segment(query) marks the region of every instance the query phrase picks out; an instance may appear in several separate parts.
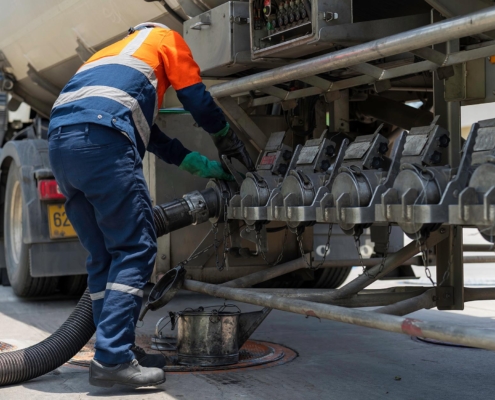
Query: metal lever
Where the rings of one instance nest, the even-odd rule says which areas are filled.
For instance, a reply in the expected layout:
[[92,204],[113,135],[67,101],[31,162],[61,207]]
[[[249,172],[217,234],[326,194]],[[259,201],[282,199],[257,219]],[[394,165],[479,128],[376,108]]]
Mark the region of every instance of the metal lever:
[[234,178],[240,188],[242,184],[244,179],[240,173],[235,169],[232,163],[226,155],[222,155],[222,160],[225,165],[228,169],[231,174]]

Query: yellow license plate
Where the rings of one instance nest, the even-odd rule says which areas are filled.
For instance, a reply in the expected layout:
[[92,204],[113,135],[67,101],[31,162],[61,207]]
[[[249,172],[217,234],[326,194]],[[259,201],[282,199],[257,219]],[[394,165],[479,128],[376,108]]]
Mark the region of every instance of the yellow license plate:
[[77,235],[66,214],[65,210],[65,206],[62,204],[49,204],[48,207],[49,233],[51,239],[57,239],[77,237]]

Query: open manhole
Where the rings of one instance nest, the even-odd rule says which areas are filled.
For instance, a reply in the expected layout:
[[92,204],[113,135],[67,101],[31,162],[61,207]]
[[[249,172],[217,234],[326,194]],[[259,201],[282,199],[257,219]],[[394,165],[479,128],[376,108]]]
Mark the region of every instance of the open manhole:
[[[197,366],[167,365],[165,371],[173,373],[204,372],[227,371],[249,368],[259,369],[284,364],[291,361],[297,357],[297,353],[291,349],[281,345],[262,341],[248,340],[239,351],[239,362],[232,365],[203,367]],[[90,362],[94,355],[94,339],[92,339],[79,353],[68,362],[70,364],[85,367],[89,367]],[[161,352],[151,349],[151,342],[149,336],[136,336],[136,344],[141,347],[148,353],[153,353],[158,354]],[[161,353],[169,359],[176,356],[176,352],[172,350],[170,351],[162,351]]]
[[5,352],[7,352],[12,351],[16,349],[16,346],[14,346],[8,343],[0,341],[0,353]]

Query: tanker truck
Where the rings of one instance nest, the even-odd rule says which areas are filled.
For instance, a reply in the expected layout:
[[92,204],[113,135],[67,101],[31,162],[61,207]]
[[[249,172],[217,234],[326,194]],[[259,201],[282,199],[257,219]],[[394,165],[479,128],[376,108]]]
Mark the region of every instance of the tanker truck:
[[[3,284],[10,284],[19,296],[48,295],[58,290],[77,295],[85,288],[85,252],[65,214],[63,195],[59,192],[49,164],[46,135],[51,107],[67,81],[94,52],[126,36],[128,29],[144,21],[159,22],[182,34],[200,67],[207,87],[256,162],[256,171],[247,173],[240,165],[226,162],[235,179],[233,183],[191,177],[148,154],[143,164],[155,208],[155,220],[160,236],[153,281],[178,264],[187,265],[187,279],[229,286],[298,289],[335,289],[344,283],[354,265],[364,268],[361,280],[414,277],[411,265],[421,265],[436,287],[436,305],[441,309],[462,309],[464,303],[462,227],[475,227],[493,244],[493,181],[494,120],[475,123],[468,137],[461,137],[460,106],[495,101],[493,82],[495,45],[493,1],[399,0],[252,0],[248,1],[194,0],[145,1],[141,0],[52,0],[40,2],[26,1],[1,1],[0,28],[0,123],[1,241],[0,269]],[[169,90],[156,122],[167,134],[214,159],[214,146]],[[417,295],[392,290],[367,304],[385,304]],[[31,110],[25,119],[8,118],[26,103]],[[404,234],[413,241],[404,247]],[[428,269],[436,264],[436,278]]]

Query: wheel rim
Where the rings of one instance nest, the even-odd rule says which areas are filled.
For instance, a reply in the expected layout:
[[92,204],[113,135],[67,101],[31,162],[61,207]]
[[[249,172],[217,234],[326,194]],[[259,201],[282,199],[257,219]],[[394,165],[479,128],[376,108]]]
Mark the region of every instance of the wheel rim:
[[10,241],[11,253],[16,264],[19,264],[21,251],[23,242],[22,215],[22,195],[19,181],[16,181],[13,188],[11,205],[10,210]]

